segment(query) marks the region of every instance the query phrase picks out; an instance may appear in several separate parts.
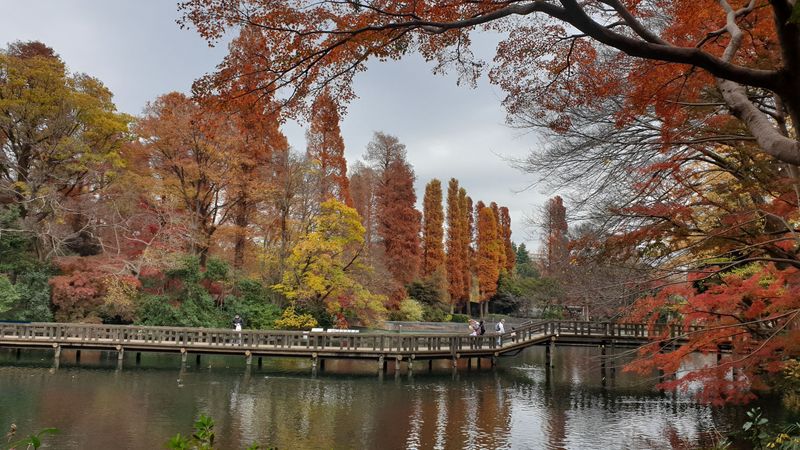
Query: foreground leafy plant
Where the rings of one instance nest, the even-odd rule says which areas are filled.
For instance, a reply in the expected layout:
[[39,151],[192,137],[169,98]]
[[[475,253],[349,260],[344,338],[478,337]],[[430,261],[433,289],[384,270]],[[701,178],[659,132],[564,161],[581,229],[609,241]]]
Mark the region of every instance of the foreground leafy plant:
[[751,441],[754,449],[758,450],[767,449],[792,450],[800,450],[800,423],[794,423],[784,427],[776,432],[770,426],[769,421],[763,414],[760,408],[754,408],[746,412],[749,420],[743,424],[742,429],[747,439]]
[[[185,437],[178,433],[167,442],[167,448],[173,450],[213,450],[215,437],[214,426],[214,420],[206,415],[201,414],[199,418],[194,423],[194,433],[189,437]],[[255,443],[246,448],[249,450],[256,450],[263,448]]]
[[1,449],[6,450],[27,449],[27,450],[40,448],[42,444],[42,437],[48,434],[55,434],[59,432],[59,430],[55,428],[46,428],[39,431],[38,433],[32,434],[20,440],[12,441],[16,434],[17,429],[15,424],[12,424],[6,436],[7,441],[10,441]]

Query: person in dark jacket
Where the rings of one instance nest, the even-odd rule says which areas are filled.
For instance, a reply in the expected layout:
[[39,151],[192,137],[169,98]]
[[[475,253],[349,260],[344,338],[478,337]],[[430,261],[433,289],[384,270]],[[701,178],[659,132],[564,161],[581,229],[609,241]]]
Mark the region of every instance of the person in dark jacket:
[[233,329],[236,331],[241,331],[243,326],[243,321],[241,317],[237,314],[236,314],[232,321]]
[[479,325],[479,335],[484,335],[486,331],[484,323],[484,320],[480,320]]

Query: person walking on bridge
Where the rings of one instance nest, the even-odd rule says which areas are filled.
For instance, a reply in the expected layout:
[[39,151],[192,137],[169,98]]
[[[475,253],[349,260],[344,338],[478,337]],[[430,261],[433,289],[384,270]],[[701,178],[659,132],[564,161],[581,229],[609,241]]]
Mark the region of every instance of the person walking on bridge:
[[237,313],[233,319],[232,323],[234,331],[238,332],[238,333],[237,341],[240,346],[242,343],[242,336],[241,332],[243,327],[243,320],[240,316]]
[[496,325],[495,327],[495,331],[496,331],[498,335],[497,340],[497,344],[498,346],[502,345],[502,335],[505,333],[504,324],[505,319],[501,319]]
[[240,315],[236,314],[232,321],[233,329],[236,331],[242,331],[243,323],[243,321]]
[[477,336],[480,330],[479,323],[473,319],[470,318],[469,321],[470,336]]

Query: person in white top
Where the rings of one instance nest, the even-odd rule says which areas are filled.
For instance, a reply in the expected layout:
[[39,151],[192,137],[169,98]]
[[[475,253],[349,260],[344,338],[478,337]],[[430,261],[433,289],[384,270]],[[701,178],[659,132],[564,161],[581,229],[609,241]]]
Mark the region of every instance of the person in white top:
[[497,325],[494,326],[494,330],[497,331],[497,345],[503,345],[503,335],[506,331],[506,319],[500,319],[500,322],[497,322]]

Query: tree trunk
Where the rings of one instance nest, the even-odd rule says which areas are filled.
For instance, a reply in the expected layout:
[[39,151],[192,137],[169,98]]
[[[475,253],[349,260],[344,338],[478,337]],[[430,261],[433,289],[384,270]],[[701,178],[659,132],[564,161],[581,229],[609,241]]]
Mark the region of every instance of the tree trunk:
[[236,217],[234,219],[234,223],[236,227],[235,238],[234,255],[233,268],[236,270],[240,270],[244,265],[247,233],[246,233],[248,222],[248,206],[245,198],[243,199],[241,204],[239,205]]

